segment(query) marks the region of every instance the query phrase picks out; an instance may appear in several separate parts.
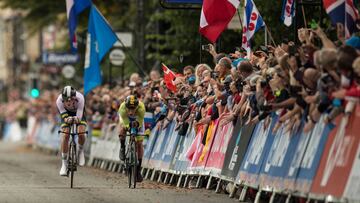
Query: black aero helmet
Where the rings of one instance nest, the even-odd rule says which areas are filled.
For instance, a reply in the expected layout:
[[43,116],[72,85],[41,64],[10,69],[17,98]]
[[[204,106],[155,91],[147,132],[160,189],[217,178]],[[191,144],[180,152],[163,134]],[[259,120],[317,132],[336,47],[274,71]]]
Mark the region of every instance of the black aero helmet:
[[133,109],[137,107],[139,103],[139,102],[136,96],[135,95],[131,95],[127,97],[125,101],[125,106],[128,108]]
[[70,86],[65,86],[62,91],[62,99],[65,100],[70,99],[68,98],[74,97],[76,96],[76,92],[75,88],[74,88]]

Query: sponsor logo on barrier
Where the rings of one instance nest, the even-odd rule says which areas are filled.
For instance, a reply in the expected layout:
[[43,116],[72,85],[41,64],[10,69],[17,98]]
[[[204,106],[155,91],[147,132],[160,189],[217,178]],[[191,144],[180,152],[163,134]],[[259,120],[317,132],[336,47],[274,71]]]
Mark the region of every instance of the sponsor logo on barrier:
[[284,124],[281,129],[279,129],[275,136],[276,137],[274,141],[273,146],[269,154],[269,156],[266,162],[265,171],[265,172],[269,172],[270,168],[274,166],[277,167],[281,167],[284,161],[285,156],[289,146],[291,135],[289,130],[285,134],[284,131]]
[[270,128],[268,128],[264,129],[264,121],[263,121],[258,125],[259,132],[254,132],[258,135],[253,143],[249,149],[249,155],[248,157],[245,161],[244,168],[246,170],[250,164],[253,164],[258,165],[260,161],[260,158],[263,152],[267,138],[269,131],[270,133]]
[[338,125],[337,129],[331,132],[322,157],[320,163],[318,170],[312,185],[311,192],[317,194],[321,194],[332,195],[341,198],[344,196],[345,187],[349,182],[351,177],[350,173],[354,165],[358,144],[359,146],[360,139],[358,131],[360,121],[360,117],[358,113],[360,110],[360,106],[358,105],[355,112],[350,115],[345,115],[335,121]]
[[307,147],[307,145],[312,134],[308,133],[304,135],[303,134],[299,143],[293,159],[292,161],[287,175],[291,177],[292,177],[296,174],[295,173],[301,164],[302,158],[304,154]]
[[314,163],[315,155],[319,146],[319,144],[321,140],[321,136],[324,130],[325,126],[325,125],[323,122],[323,120],[320,120],[320,124],[315,126],[315,128],[313,132],[305,154],[301,164],[301,168],[310,169]]
[[329,178],[331,175],[335,167],[343,167],[347,164],[352,143],[353,140],[352,137],[345,137],[345,128],[348,122],[348,118],[346,117],[342,119],[339,129],[336,134],[334,142],[327,157],[327,159],[324,174],[321,181],[321,186],[324,186],[328,184]]
[[230,164],[229,162],[228,169],[232,171],[233,171],[236,163],[237,163],[238,155],[239,144],[241,135],[240,134],[237,138],[235,144],[236,142],[236,145],[234,149],[232,154]]
[[[231,159],[230,164],[229,162],[228,169],[230,170],[234,170],[235,165],[237,161],[238,156],[238,152],[239,146],[236,146],[234,149]],[[240,139],[240,136],[239,137]]]

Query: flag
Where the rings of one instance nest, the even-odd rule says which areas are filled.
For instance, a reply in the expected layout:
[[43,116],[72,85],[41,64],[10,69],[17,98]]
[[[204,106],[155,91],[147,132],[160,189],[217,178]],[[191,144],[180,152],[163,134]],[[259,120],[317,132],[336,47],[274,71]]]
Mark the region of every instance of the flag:
[[103,58],[113,45],[118,39],[116,35],[104,17],[98,11],[95,6],[92,6],[90,12],[88,27],[87,44],[85,60],[84,81],[84,93],[85,95],[94,88],[100,85],[102,81],[102,77],[100,67],[100,63]]
[[246,0],[243,22],[242,46],[247,52],[248,58],[250,55],[251,48],[250,41],[251,39],[258,30],[264,26],[265,26],[265,24],[262,18],[253,1],[254,0]]
[[89,0],[66,0],[66,7],[67,11],[68,25],[70,41],[72,51],[76,51],[77,47],[76,33],[77,21],[77,16],[84,10],[91,5],[91,1]]
[[283,0],[283,6],[282,11],[281,18],[285,25],[289,27],[292,23],[292,20],[295,15],[295,0]]
[[353,33],[357,31],[358,31],[358,29],[356,25],[356,22],[359,17],[359,14],[357,9],[353,0],[346,0],[345,11],[346,9],[345,26],[345,34],[346,38],[350,38],[352,34]]
[[334,25],[338,23],[340,23],[344,25],[345,31],[345,38],[349,38],[353,32],[357,31],[356,22],[355,24],[356,21],[359,17],[358,10],[357,10],[353,0],[323,0],[323,4],[327,14],[328,14],[331,20]]
[[177,90],[176,85],[174,83],[174,79],[175,81],[176,77],[175,73],[170,70],[165,64],[162,64],[162,68],[164,73],[164,82],[169,90],[170,90],[175,93]]
[[199,32],[204,36],[210,41],[214,43],[226,27],[231,20],[235,14],[240,3],[240,0],[204,0],[203,2],[200,21],[200,25]]

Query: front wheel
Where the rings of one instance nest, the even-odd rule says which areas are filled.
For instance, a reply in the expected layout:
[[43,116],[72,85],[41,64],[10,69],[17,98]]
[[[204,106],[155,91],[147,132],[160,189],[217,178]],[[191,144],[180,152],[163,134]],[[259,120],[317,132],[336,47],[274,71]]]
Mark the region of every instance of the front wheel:
[[132,182],[132,172],[131,168],[132,169],[130,160],[130,156],[129,158],[126,158],[125,161],[125,170],[128,177],[128,187],[131,188]]
[[136,143],[137,142],[133,141],[131,146],[132,148],[132,160],[131,164],[132,168],[132,176],[133,188],[136,188],[137,176],[137,156]]
[[68,169],[70,173],[70,187],[73,188],[74,173],[76,169],[76,147],[74,143],[72,143],[70,144],[69,155],[70,158],[68,164]]

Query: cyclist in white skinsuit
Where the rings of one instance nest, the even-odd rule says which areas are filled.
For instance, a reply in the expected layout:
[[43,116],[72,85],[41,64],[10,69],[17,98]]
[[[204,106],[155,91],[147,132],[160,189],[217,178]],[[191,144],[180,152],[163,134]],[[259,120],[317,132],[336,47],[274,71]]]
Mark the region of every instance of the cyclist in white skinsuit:
[[60,176],[67,176],[67,164],[68,144],[69,140],[70,124],[73,122],[77,124],[78,140],[78,152],[79,158],[78,158],[80,167],[85,165],[85,160],[83,148],[83,145],[85,141],[85,132],[87,124],[84,113],[85,100],[83,95],[70,86],[65,86],[61,93],[57,99],[56,104],[61,116],[61,131],[67,133],[61,133],[62,138],[61,142],[62,162],[62,166],[60,170]]

